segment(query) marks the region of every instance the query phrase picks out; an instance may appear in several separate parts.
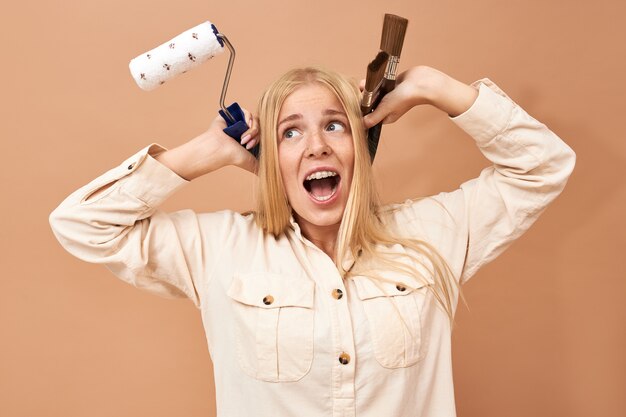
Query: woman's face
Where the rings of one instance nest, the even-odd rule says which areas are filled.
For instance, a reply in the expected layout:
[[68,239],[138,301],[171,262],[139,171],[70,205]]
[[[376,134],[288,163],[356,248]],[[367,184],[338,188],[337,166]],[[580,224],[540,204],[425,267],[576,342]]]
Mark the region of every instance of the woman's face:
[[280,169],[288,200],[301,227],[310,226],[337,226],[341,221],[347,201],[353,174],[354,160],[354,150],[351,131],[346,113],[338,99],[328,88],[318,83],[310,83],[299,87],[286,98],[280,111],[278,119],[278,156]]

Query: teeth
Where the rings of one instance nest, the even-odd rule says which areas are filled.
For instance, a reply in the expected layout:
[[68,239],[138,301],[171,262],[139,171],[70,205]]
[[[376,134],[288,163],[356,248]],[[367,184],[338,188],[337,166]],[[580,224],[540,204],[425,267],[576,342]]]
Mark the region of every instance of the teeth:
[[334,196],[337,190],[337,186],[336,186],[334,187],[333,188],[331,194],[327,196],[316,196],[312,194],[310,194],[315,200],[320,201],[326,201],[330,199],[330,198]]
[[325,196],[316,196],[312,195],[314,199],[315,199],[319,201],[326,201],[331,198],[334,195],[334,191],[331,195]]
[[313,173],[307,177],[306,176],[306,180],[319,179],[330,177],[332,177],[338,175],[336,172],[328,171],[319,171],[314,173]]

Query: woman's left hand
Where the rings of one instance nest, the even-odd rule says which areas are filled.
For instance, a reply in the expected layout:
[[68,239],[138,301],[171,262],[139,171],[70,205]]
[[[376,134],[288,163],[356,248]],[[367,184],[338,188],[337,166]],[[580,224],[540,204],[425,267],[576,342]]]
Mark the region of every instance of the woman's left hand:
[[452,117],[459,115],[469,108],[475,100],[478,93],[476,89],[459,81],[436,69],[426,66],[419,66],[408,69],[397,76],[395,88],[383,98],[375,111],[365,116],[364,121],[365,127],[369,128],[382,121],[383,124],[392,123],[397,120],[409,110],[417,105],[430,104],[447,113]]

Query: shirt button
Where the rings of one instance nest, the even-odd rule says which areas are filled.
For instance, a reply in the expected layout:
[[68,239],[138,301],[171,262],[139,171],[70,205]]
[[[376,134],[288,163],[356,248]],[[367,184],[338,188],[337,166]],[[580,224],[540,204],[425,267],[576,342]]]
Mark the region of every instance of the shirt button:
[[350,357],[348,353],[342,352],[339,356],[339,362],[344,365],[348,364],[350,361]]
[[341,289],[334,289],[332,292],[332,296],[336,299],[338,300],[342,298],[343,297],[343,293]]
[[134,162],[130,164],[127,168],[128,170],[132,170],[134,168],[135,164]]
[[274,298],[270,295],[268,295],[263,298],[263,303],[266,305],[270,305],[274,302]]
[[407,289],[406,288],[402,283],[401,285],[400,283],[396,285],[396,289],[401,292],[403,292]]

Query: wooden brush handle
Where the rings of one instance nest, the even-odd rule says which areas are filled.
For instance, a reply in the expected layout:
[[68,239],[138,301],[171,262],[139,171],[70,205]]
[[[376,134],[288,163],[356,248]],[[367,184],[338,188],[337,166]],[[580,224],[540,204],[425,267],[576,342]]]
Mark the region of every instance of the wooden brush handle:
[[[373,161],[376,153],[382,129],[382,121],[376,125],[372,127],[368,130],[368,147],[371,159]],[[379,94],[376,100],[373,104],[371,111],[375,110],[384,96],[395,88],[395,80],[384,79],[382,86],[381,86]]]

